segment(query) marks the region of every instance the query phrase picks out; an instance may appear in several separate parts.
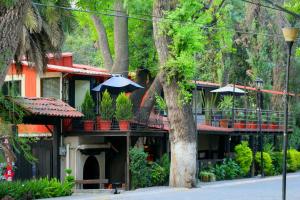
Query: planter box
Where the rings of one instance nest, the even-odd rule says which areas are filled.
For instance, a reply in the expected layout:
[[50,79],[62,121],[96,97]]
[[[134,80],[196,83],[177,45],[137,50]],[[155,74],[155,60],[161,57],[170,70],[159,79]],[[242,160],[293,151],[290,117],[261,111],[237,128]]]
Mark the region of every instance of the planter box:
[[85,120],[84,119],[83,124],[84,131],[93,131],[94,129],[94,123],[96,123],[92,120]]

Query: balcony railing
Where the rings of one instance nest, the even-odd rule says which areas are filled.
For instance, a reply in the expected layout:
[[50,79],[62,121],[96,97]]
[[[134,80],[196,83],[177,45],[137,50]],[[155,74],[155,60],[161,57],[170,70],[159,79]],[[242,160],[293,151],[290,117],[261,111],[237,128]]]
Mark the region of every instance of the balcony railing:
[[[118,121],[114,118],[109,123],[108,127],[101,122],[102,121],[100,116],[96,114],[96,118],[91,120],[83,119],[65,119],[64,122],[64,128],[66,132],[75,131],[114,131],[119,130],[123,131],[130,130],[151,130],[164,129],[164,121],[165,117],[163,116],[161,111],[154,109],[150,110],[144,107],[141,107],[135,114],[133,119],[129,121],[129,125],[128,129],[124,128],[122,128]],[[77,110],[81,111],[81,108],[77,108]],[[97,113],[96,110],[93,110],[94,113]],[[86,122],[86,121],[90,121],[91,122]]]
[[[214,109],[204,110],[204,112],[201,116],[197,114],[197,123],[203,124],[216,127],[228,128],[243,129],[259,129],[260,123],[262,129],[284,129],[284,113],[282,112],[270,110],[261,110],[261,115],[258,110],[252,109],[235,108],[235,109],[226,110],[222,110]],[[288,128],[292,128],[294,118],[290,112],[288,123]]]

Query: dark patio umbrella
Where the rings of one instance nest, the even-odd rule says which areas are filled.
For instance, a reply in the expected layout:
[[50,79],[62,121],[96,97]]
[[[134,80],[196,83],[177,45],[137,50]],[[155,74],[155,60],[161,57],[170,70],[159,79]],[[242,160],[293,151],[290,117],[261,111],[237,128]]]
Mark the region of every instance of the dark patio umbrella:
[[98,92],[101,92],[106,90],[106,89],[112,94],[117,94],[123,92],[131,92],[137,89],[145,88],[127,78],[123,77],[119,75],[116,75],[114,76],[100,84],[91,90]]

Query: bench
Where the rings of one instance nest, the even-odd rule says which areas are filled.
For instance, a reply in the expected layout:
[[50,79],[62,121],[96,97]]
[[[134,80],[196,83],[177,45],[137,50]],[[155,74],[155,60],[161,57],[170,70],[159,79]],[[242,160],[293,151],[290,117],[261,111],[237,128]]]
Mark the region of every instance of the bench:
[[78,185],[80,190],[81,189],[82,189],[84,184],[99,184],[99,188],[101,189],[105,188],[103,186],[103,184],[108,183],[108,179],[87,179],[83,180],[75,180],[76,187]]

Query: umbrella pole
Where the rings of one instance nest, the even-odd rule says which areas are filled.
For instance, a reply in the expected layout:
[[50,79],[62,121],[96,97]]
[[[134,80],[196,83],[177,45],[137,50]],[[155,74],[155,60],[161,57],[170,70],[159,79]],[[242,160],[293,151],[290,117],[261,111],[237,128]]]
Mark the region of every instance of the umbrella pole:
[[234,128],[235,115],[234,110],[235,112],[235,83],[234,81],[233,88],[233,99],[232,114],[232,128]]

